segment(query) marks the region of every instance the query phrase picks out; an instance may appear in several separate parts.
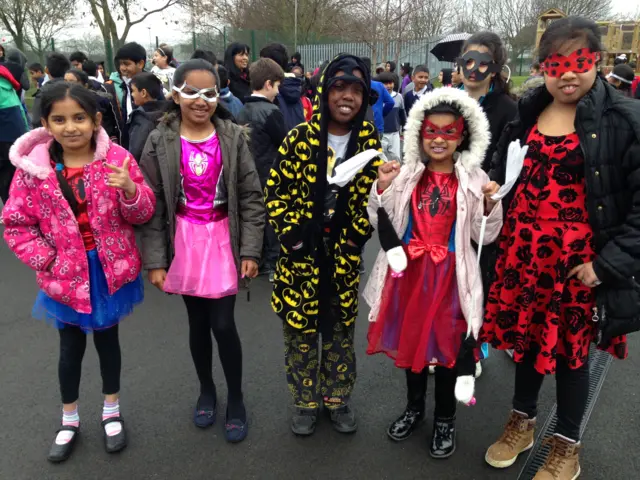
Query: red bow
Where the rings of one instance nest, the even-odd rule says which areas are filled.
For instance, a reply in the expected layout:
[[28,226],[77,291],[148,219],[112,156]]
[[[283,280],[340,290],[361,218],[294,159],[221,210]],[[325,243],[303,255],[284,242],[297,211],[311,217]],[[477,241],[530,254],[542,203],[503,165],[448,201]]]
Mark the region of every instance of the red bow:
[[439,264],[446,259],[448,253],[448,249],[446,246],[425,244],[419,240],[411,239],[408,245],[408,252],[409,256],[412,260],[420,257],[426,253],[430,254],[431,257],[435,264]]

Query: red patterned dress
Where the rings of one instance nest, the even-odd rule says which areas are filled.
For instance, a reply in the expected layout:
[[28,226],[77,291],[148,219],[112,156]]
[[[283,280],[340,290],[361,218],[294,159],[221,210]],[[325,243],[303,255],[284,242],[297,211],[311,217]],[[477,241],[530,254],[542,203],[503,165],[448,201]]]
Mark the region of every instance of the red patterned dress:
[[461,343],[462,334],[466,332],[467,325],[460,307],[455,265],[455,247],[454,236],[457,211],[456,200],[458,181],[454,173],[446,174],[426,170],[412,194],[411,203],[411,215],[404,241],[409,262],[403,276],[395,278],[388,273],[383,287],[380,310],[376,321],[369,326],[367,354],[385,353],[394,360],[397,367],[419,373],[428,365],[454,366]]
[[[542,135],[535,126],[527,140],[529,150],[525,159],[518,186],[501,233],[498,260],[496,266],[496,280],[491,287],[480,339],[501,350],[513,349],[515,362],[521,362],[526,352],[535,356],[534,366],[538,372],[545,374],[556,373],[556,355],[566,356],[570,368],[578,368],[587,360],[590,343],[596,339],[597,326],[592,319],[595,308],[593,289],[586,286],[575,277],[567,278],[568,273],[576,266],[594,260],[593,233],[587,217],[584,169],[584,161],[577,134],[555,137]],[[625,358],[627,354],[626,337],[617,337],[606,350],[617,358]]]

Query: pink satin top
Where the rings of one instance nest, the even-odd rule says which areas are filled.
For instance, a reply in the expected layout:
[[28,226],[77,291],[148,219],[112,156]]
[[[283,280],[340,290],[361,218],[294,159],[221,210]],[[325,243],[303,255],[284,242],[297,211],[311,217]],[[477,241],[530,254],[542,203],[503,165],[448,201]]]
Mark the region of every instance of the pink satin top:
[[192,223],[201,224],[206,224],[224,217],[227,213],[222,209],[214,208],[214,203],[218,181],[222,172],[222,160],[219,142],[216,131],[209,137],[198,142],[181,137],[182,155],[180,169],[182,182],[178,214]]

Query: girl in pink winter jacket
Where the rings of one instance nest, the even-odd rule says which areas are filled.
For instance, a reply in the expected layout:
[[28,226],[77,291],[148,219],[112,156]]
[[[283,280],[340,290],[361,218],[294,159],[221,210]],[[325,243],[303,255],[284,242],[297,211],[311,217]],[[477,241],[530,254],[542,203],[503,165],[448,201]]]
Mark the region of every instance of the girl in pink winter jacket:
[[8,245],[20,260],[35,270],[40,291],[33,310],[34,317],[50,321],[60,332],[59,378],[63,407],[62,424],[51,447],[48,459],[53,462],[65,461],[71,453],[80,432],[77,405],[82,360],[86,346],[86,333],[92,332],[99,357],[105,398],[102,420],[105,448],[109,453],[121,450],[127,445],[124,424],[119,412],[120,371],[121,365],[118,324],[143,298],[143,285],[140,274],[141,262],[132,225],[148,222],[155,210],[155,197],[144,181],[136,162],[123,148],[113,144],[100,124],[101,118],[95,98],[88,89],[58,82],[43,89],[41,105],[43,127],[26,134],[16,141],[10,152],[10,159],[17,169],[10,191],[10,197],[2,213],[5,225],[4,237]]
[[[455,450],[456,383],[462,351],[461,345],[468,332],[471,340],[477,337],[483,319],[483,295],[476,254],[471,241],[479,242],[483,216],[487,216],[484,243],[494,242],[502,224],[502,206],[489,198],[498,190],[480,166],[489,142],[489,124],[479,105],[464,92],[450,88],[442,88],[426,94],[411,110],[405,131],[404,162],[402,167],[395,161],[381,166],[369,198],[368,212],[373,225],[380,230],[384,250],[379,254],[365,291],[365,298],[371,307],[368,354],[384,353],[395,360],[395,365],[406,372],[408,401],[405,411],[390,425],[387,434],[396,441],[408,438],[424,417],[428,367],[435,366],[435,417],[429,454],[435,458],[448,458]],[[389,250],[381,234],[387,225],[398,245]],[[398,251],[406,268],[399,268],[394,256]],[[473,346],[468,356],[474,371]]]

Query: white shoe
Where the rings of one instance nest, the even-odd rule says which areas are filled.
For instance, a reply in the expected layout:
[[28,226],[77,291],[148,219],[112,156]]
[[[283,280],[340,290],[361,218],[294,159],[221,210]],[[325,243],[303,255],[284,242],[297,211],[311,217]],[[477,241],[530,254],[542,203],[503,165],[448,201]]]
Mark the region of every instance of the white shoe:
[[476,362],[475,378],[477,379],[478,378],[482,375],[482,366],[480,361]]
[[435,366],[430,366],[429,365],[428,370],[429,375],[434,375],[435,373]]

